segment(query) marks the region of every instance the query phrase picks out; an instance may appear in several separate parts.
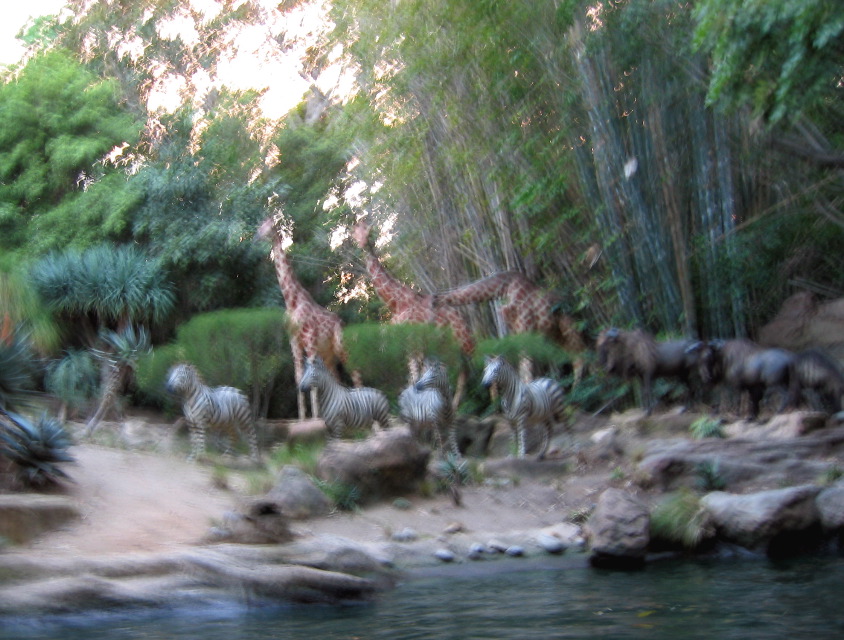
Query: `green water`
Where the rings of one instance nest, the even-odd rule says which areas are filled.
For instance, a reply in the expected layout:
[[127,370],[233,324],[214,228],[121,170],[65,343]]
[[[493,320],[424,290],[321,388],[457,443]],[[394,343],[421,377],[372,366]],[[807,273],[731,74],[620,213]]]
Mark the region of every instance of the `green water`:
[[760,559],[704,562],[674,561],[653,565],[642,571],[627,573],[597,571],[563,562],[520,562],[464,564],[437,575],[410,579],[371,603],[334,607],[315,605],[286,606],[226,603],[190,610],[55,617],[36,621],[27,619],[0,620],[0,640],[37,638],[139,640],[200,638],[204,640],[321,639],[481,639],[546,640],[550,638],[646,638],[650,640],[690,638],[734,639],[779,638],[844,639],[844,559],[837,557],[811,558],[775,563]]

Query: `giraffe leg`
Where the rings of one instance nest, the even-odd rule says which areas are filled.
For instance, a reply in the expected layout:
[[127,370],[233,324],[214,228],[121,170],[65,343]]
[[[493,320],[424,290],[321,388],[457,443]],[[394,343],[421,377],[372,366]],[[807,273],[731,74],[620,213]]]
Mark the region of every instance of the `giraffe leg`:
[[456,383],[456,389],[452,401],[452,408],[454,412],[456,412],[462,399],[462,397],[465,391],[466,381],[466,373],[464,369],[460,370]]
[[303,349],[295,339],[291,339],[291,347],[294,363],[294,374],[297,391],[298,414],[300,420],[304,420],[306,416],[306,411],[305,396],[303,392],[298,389],[302,379],[304,370],[303,361]]

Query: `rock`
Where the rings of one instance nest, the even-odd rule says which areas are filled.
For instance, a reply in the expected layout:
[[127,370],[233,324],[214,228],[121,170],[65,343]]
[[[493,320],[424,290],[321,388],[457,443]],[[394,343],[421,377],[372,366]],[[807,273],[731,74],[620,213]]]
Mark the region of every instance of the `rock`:
[[496,422],[493,418],[480,419],[474,416],[460,414],[455,417],[456,436],[458,447],[462,454],[468,457],[483,457],[487,455],[490,441]]
[[483,558],[488,552],[487,548],[483,545],[479,543],[474,543],[470,545],[467,553],[467,557],[472,560],[479,560]]
[[[635,474],[643,485],[654,485],[667,492],[682,487],[713,489],[727,488],[737,493],[744,484],[756,485],[780,483],[785,479],[794,484],[810,483],[831,467],[832,463],[819,460],[844,455],[844,427],[821,429],[793,439],[708,439],[691,441],[687,439],[663,439],[650,441]],[[714,479],[723,483],[723,487],[705,486]]]
[[331,502],[308,475],[298,468],[291,465],[285,465],[280,471],[274,487],[262,500],[263,503],[274,505],[277,511],[292,519],[304,519],[326,515],[330,512],[332,507]]
[[566,545],[558,538],[554,536],[542,533],[540,533],[536,539],[537,544],[546,552],[552,554],[559,554],[566,550]]
[[772,416],[764,425],[749,421],[740,421],[724,426],[724,433],[731,438],[766,439],[792,439],[822,428],[826,426],[827,416],[824,412],[810,411],[796,411]]
[[816,504],[819,514],[820,521],[824,529],[832,531],[839,530],[844,530],[844,484],[839,483],[831,487],[824,489],[817,495]]
[[611,568],[628,568],[642,566],[649,541],[649,531],[650,517],[646,505],[627,492],[618,489],[610,488],[601,495],[594,511],[587,524],[587,531],[591,544],[591,554],[590,561],[593,566]]
[[713,492],[703,497],[701,503],[711,516],[719,536],[752,550],[765,552],[769,555],[781,555],[789,552],[786,545],[799,543],[801,536],[814,536],[813,528],[819,526],[819,513],[814,501],[821,488],[813,485],[804,485],[795,487],[764,491],[743,495],[739,495],[722,492]]
[[60,496],[25,493],[27,494],[18,494],[0,495],[0,536],[13,543],[20,544],[28,542],[42,533],[59,528],[69,522],[80,517],[79,508],[73,500]]
[[212,540],[216,542],[222,541],[240,544],[276,544],[290,541],[294,537],[289,525],[289,519],[277,509],[276,503],[259,499],[246,506],[243,512],[231,512],[226,515],[222,527],[215,527],[209,535]]
[[391,539],[397,542],[410,542],[414,541],[418,539],[418,533],[413,529],[408,527],[392,534]]
[[434,552],[434,556],[441,561],[449,563],[454,561],[456,558],[454,553],[448,549],[443,548],[439,548]]
[[414,493],[426,475],[430,450],[418,444],[407,427],[396,427],[379,432],[360,442],[332,441],[325,448],[318,462],[317,475],[323,480],[356,488],[359,493],[359,503],[366,503],[383,498]]
[[444,530],[444,533],[451,535],[452,534],[460,533],[465,531],[465,527],[462,523],[458,522],[452,522],[447,525]]
[[509,556],[514,557],[521,557],[525,555],[525,550],[523,546],[519,545],[510,545],[505,549],[504,553]]

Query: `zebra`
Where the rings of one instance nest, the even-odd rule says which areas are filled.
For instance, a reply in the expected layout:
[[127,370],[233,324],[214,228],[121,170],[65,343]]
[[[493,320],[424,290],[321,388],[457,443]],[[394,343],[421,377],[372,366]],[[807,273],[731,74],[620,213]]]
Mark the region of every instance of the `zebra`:
[[236,388],[227,386],[210,387],[204,384],[195,366],[188,364],[179,364],[171,367],[166,384],[167,390],[181,397],[183,402],[183,412],[189,426],[191,445],[191,452],[188,459],[195,460],[205,449],[206,430],[210,427],[229,430],[229,443],[233,432],[237,430],[247,441],[252,459],[259,461],[258,443],[250,406],[245,394]]
[[501,405],[505,415],[516,432],[519,458],[526,457],[525,431],[528,425],[540,424],[545,426],[542,443],[537,459],[543,460],[550,443],[550,438],[554,424],[563,420],[564,404],[564,395],[561,386],[555,381],[549,378],[538,378],[528,383],[522,382],[514,368],[502,356],[486,357],[482,381],[482,385],[487,388],[497,384],[501,397]]
[[445,452],[443,434],[447,432],[448,450],[456,456],[460,456],[457,442],[453,411],[451,402],[452,392],[445,364],[434,359],[426,359],[423,374],[416,383],[403,390],[398,399],[400,416],[409,426],[415,437],[419,438],[422,433],[432,431],[438,448],[441,453]]
[[307,358],[299,387],[300,392],[307,393],[312,388],[316,390],[318,399],[329,436],[339,439],[345,429],[353,429],[370,428],[376,421],[382,429],[389,426],[389,403],[384,393],[374,388],[364,387],[350,389],[344,386],[333,377],[320,357]]

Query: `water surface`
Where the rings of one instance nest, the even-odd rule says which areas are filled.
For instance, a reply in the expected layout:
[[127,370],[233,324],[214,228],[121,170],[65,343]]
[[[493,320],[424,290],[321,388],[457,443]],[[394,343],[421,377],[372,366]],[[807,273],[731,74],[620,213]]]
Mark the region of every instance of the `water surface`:
[[544,640],[551,638],[647,638],[651,640],[687,638],[737,639],[776,638],[844,638],[844,558],[826,556],[778,562],[757,559],[721,561],[671,561],[648,566],[644,571],[624,573],[597,571],[560,560],[488,562],[449,567],[438,575],[411,578],[371,603],[343,606],[224,603],[203,609],[48,617],[37,621],[29,619],[1,620],[0,639],[127,640],[153,639],[250,640],[276,639],[303,640],[343,639]]

